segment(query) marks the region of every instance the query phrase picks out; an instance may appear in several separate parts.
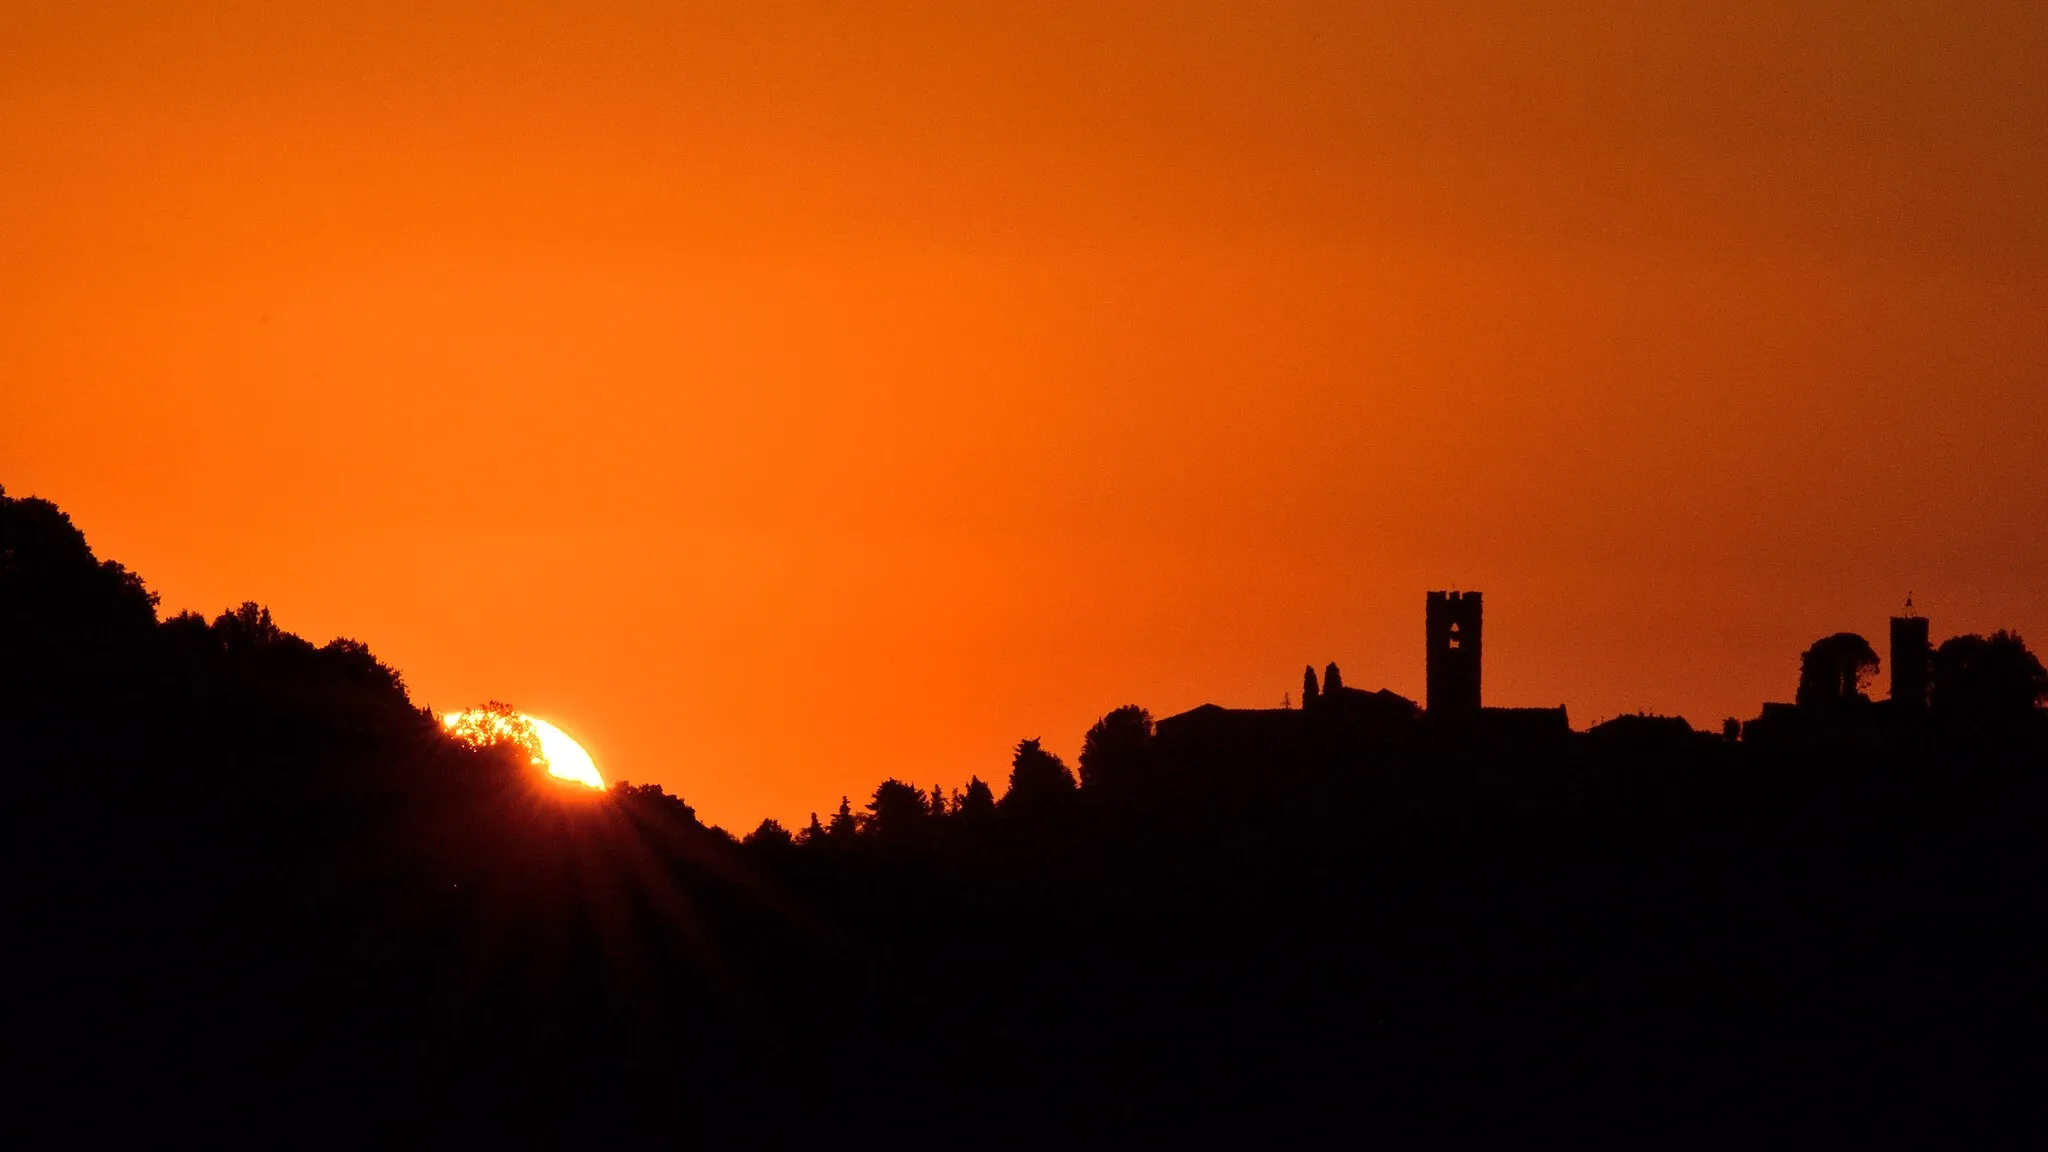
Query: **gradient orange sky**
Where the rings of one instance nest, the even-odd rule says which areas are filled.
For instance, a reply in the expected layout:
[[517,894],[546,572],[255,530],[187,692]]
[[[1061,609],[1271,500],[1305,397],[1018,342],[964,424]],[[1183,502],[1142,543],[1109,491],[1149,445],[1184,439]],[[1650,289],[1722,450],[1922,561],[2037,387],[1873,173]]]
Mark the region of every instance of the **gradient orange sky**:
[[1877,639],[1909,588],[1941,635],[2009,626],[2048,648],[2048,10],[2042,4],[1559,5],[1216,5],[402,4],[106,5],[12,1],[0,8],[0,485],[54,500],[179,611],[260,599],[294,632],[364,639],[436,709],[504,699],[577,734],[609,777],[660,782],[735,831],[861,799],[888,773],[926,785],[1004,776],[1011,744],[1032,735],[1071,757],[1087,724],[1113,706],[1276,705],[1310,661],[1420,697],[1424,590],[1485,590],[1489,703],[1567,704],[1577,725],[1642,708],[1710,725],[1791,693],[1802,647],[1842,628]]

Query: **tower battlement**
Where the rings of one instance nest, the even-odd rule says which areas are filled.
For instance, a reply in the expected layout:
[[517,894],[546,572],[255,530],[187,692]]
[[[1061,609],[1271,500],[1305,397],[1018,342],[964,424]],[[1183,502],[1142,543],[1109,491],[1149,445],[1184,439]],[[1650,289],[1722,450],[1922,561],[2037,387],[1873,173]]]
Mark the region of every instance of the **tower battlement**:
[[1431,591],[1426,594],[1426,711],[1433,716],[1477,715],[1481,707],[1481,691],[1483,600],[1480,592]]

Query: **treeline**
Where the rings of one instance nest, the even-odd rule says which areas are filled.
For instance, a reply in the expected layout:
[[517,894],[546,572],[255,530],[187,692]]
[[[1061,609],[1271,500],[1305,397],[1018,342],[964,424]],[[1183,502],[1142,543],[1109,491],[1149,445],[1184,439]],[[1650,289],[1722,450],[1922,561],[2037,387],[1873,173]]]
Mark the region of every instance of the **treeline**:
[[21,1094],[62,1114],[73,1136],[188,1134],[266,1144],[437,1139],[534,1145],[718,1141],[989,1144],[1043,1132],[1085,1142],[1245,1129],[1272,1143],[1335,1131],[1359,1140],[1558,1135],[1723,1144],[1764,1124],[1836,1138],[2011,1134],[2032,1117],[2029,1051],[2041,1028],[2047,748],[2037,663],[2008,637],[1915,720],[1865,696],[1869,668],[1847,643],[1810,660],[1814,686],[1775,728],[1706,735],[1667,718],[1631,717],[1556,739],[1438,724],[1337,682],[1310,713],[1155,722],[1135,705],[1110,711],[1087,733],[1076,770],[1026,739],[999,785],[974,778],[942,794],[893,779],[792,831],[767,820],[740,839],[703,826],[685,800],[643,784],[590,793],[539,778],[514,751],[454,742],[360,643],[312,645],[279,630],[259,606],[161,621],[140,579],[93,553],[53,505],[0,496],[0,693],[27,891],[13,909],[28,997],[15,1032],[34,1069]]
[[742,842],[765,852],[794,847],[822,850],[848,846],[861,834],[885,844],[906,845],[957,835],[973,835],[991,830],[998,819],[1029,820],[1058,814],[1075,801],[1078,790],[1085,786],[1098,791],[1118,791],[1141,785],[1153,767],[1153,718],[1147,710],[1133,704],[1113,710],[1087,731],[1081,753],[1079,779],[1061,757],[1044,749],[1039,738],[1021,740],[1014,751],[1002,799],[977,775],[949,793],[939,785],[927,792],[893,777],[879,783],[860,813],[844,795],[826,823],[813,812],[807,825],[793,833],[773,818],[764,819]]
[[[2048,671],[2016,632],[2001,629],[1991,635],[1961,634],[1905,657],[1921,665],[1907,681],[1926,695],[1920,699],[1889,700],[1882,702],[1915,718],[1925,717],[1945,735],[1964,738],[2028,725],[2048,696]],[[1867,689],[1882,667],[1874,646],[1860,634],[1845,632],[1819,639],[1800,656],[1796,705],[1810,714],[1866,710],[1873,704]]]

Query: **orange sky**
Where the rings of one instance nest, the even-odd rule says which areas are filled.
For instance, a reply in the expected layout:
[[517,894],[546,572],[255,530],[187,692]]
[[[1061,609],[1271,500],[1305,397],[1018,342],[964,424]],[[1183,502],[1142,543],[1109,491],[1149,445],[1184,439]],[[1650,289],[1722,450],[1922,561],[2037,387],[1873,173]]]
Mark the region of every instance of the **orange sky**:
[[438,709],[502,698],[575,732],[609,776],[661,782],[734,830],[827,809],[892,773],[923,784],[1003,777],[1011,744],[1032,735],[1071,757],[1087,724],[1114,705],[1277,704],[1308,661],[1339,660],[1349,682],[1421,695],[1423,591],[1453,585],[1487,592],[1489,703],[1567,704],[1579,725],[1639,707],[1710,724],[1791,692],[1802,646],[1841,628],[1873,637],[1910,588],[1941,635],[2010,625],[2048,648],[2048,12],[2042,5],[1764,4],[1708,17],[1691,4],[1558,6],[1163,5],[433,4],[102,5],[13,1],[0,7],[0,485],[64,505],[101,552],[140,570],[171,611],[260,599],[294,632],[364,638]]

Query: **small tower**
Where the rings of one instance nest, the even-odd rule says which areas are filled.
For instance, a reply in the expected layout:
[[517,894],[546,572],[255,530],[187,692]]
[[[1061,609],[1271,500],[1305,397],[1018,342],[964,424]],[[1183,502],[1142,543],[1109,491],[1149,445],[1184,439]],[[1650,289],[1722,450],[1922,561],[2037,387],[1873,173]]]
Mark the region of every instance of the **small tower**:
[[1890,618],[1890,698],[1898,708],[1915,713],[1924,711],[1928,707],[1931,655],[1928,620],[1913,611],[1910,595],[1902,615]]
[[1482,601],[1480,593],[1431,591],[1426,597],[1426,710],[1430,716],[1475,716],[1481,708]]

